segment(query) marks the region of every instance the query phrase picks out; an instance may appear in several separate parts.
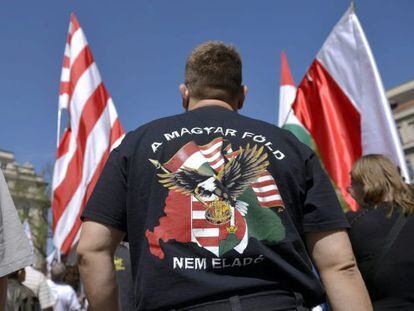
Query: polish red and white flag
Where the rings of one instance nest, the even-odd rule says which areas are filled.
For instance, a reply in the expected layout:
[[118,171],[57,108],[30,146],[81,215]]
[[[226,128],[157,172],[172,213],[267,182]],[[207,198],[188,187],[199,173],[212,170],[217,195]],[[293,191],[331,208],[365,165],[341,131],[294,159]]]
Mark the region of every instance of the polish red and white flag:
[[72,13],[65,49],[60,86],[59,109],[68,109],[68,124],[60,140],[57,152],[53,178],[53,196],[52,200],[53,220],[53,239],[55,247],[63,254],[68,253],[78,238],[81,225],[80,216],[87,201],[92,192],[110,152],[114,148],[120,143],[124,136],[124,131],[119,120],[113,101],[104,85],[83,31],[74,15]]
[[408,180],[408,173],[405,159],[393,117],[375,61],[366,37],[352,5],[351,5],[329,35],[299,86],[293,107],[297,119],[306,127],[315,142],[326,170],[346,201],[354,211],[357,207],[356,203],[345,189],[350,185],[350,177],[349,173],[354,162],[363,155],[372,153],[383,154],[389,157],[399,166],[404,177]]

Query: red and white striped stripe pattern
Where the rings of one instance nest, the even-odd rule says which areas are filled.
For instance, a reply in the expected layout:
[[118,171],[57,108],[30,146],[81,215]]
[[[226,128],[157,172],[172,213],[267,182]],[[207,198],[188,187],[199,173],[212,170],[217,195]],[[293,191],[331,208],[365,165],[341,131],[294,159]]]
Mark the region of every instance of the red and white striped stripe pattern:
[[[272,175],[267,171],[263,172],[251,185],[252,188],[256,195],[259,202],[260,206],[265,207],[274,207],[278,206],[283,208],[284,204],[277,186],[275,181]],[[239,150],[233,151],[229,143],[224,149],[226,153],[226,158],[230,159],[237,156]]]
[[271,174],[267,171],[263,172],[257,180],[251,184],[252,188],[256,195],[259,202],[260,206],[265,207],[276,207],[274,206],[285,207],[275,181]]
[[[224,241],[228,237],[228,233],[227,229],[229,224],[216,225],[208,222],[205,216],[206,207],[195,198],[196,197],[191,196],[191,226],[192,230],[191,235],[191,241],[196,243],[200,246],[211,252],[217,256],[220,256],[220,241]],[[246,222],[241,214],[237,209],[233,209],[234,217],[234,225],[237,229],[235,233],[236,236],[240,241],[238,245],[233,248],[238,252],[242,254],[248,243],[248,230]]]
[[199,146],[199,148],[202,154],[203,154],[211,168],[212,168],[217,171],[220,171],[223,167],[225,162],[224,158],[222,154],[223,138],[219,137],[214,139],[209,143],[208,144],[203,146]]
[[58,148],[53,179],[53,199],[52,203],[54,243],[56,248],[61,250],[64,254],[68,252],[76,241],[81,224],[80,216],[87,201],[92,192],[111,150],[119,144],[124,136],[124,131],[121,125],[113,102],[103,83],[84,34],[75,16],[72,14],[65,50],[60,87],[59,109],[67,108],[69,112],[69,124],[63,135]]

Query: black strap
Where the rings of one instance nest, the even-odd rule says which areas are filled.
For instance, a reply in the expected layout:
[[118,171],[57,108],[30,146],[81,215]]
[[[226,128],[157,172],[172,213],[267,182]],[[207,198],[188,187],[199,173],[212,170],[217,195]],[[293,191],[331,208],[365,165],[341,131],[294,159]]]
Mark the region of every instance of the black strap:
[[400,215],[394,223],[391,229],[386,238],[384,246],[381,250],[373,260],[366,276],[366,282],[372,285],[375,275],[376,275],[381,263],[386,256],[391,247],[394,243],[398,235],[406,222],[406,217],[403,212],[400,212]]

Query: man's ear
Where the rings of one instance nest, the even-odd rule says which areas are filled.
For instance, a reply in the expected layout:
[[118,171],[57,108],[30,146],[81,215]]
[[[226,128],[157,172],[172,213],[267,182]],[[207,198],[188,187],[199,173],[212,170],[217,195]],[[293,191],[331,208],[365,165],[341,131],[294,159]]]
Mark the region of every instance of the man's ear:
[[182,105],[185,110],[187,110],[189,105],[189,100],[190,96],[189,95],[189,91],[186,85],[184,84],[180,84],[179,86],[179,90],[181,94],[182,100]]
[[246,85],[242,85],[241,88],[242,88],[241,93],[241,95],[237,104],[237,108],[238,110],[242,109],[245,99],[246,95],[247,97],[248,89]]

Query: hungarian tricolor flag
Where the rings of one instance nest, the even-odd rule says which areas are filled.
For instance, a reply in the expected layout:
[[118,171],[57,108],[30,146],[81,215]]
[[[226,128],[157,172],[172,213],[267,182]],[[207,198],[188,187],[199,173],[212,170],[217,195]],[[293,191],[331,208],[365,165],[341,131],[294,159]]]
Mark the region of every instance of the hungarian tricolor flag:
[[363,155],[372,153],[383,154],[391,158],[401,169],[403,176],[408,178],[407,167],[391,111],[376,64],[367,40],[352,5],[336,25],[322,47],[299,86],[293,107],[296,117],[307,128],[316,144],[321,158],[328,173],[346,201],[354,211],[357,207],[356,203],[347,192],[346,188],[350,185],[350,177],[349,173],[354,162]]
[[292,109],[292,105],[295,99],[296,95],[296,87],[289,67],[287,58],[285,52],[282,52],[281,57],[281,75],[280,82],[279,105],[278,126],[282,128],[286,129],[290,131],[303,143],[309,146],[309,147],[313,147],[311,138],[308,132],[300,122],[295,115]]

